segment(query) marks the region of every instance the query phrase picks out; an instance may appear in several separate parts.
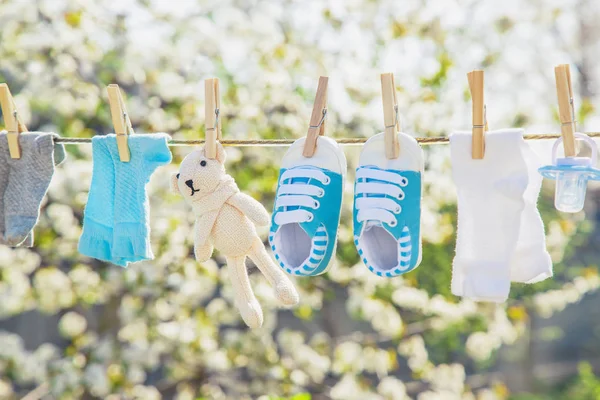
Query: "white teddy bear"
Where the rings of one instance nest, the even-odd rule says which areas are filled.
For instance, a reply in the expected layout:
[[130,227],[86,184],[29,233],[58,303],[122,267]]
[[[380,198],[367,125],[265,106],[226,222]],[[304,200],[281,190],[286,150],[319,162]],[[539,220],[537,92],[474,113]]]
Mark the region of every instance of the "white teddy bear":
[[298,304],[299,299],[296,289],[285,273],[273,263],[257,233],[254,225],[265,226],[269,224],[269,214],[259,202],[247,195],[240,192],[233,178],[225,172],[224,164],[226,155],[222,145],[217,142],[217,154],[215,160],[205,157],[204,147],[194,151],[185,157],[180,166],[180,171],[171,177],[171,188],[182,195],[186,202],[190,204],[196,216],[195,227],[194,250],[197,261],[202,262],[210,259],[214,246],[226,257],[237,306],[245,323],[252,328],[261,327],[263,320],[262,309],[255,297],[250,284],[245,263],[246,256],[250,257],[274,288],[276,298],[286,305]]

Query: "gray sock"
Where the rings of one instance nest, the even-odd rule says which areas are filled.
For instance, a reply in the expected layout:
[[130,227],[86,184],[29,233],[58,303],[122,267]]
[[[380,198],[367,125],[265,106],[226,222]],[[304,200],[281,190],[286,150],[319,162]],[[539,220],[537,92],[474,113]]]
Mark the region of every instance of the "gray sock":
[[[39,217],[40,206],[49,186],[54,170],[54,166],[60,164],[64,159],[66,154],[63,145],[53,143],[54,134],[34,132],[21,133],[19,140],[22,155],[20,159],[11,159],[8,150],[8,146],[5,132],[1,132],[0,137],[0,151],[3,155],[5,167],[0,167],[0,191],[3,195],[3,202],[0,212],[4,226],[4,242],[11,246],[25,245],[29,247],[33,245],[33,229]],[[8,179],[3,178],[2,175],[7,175]]]

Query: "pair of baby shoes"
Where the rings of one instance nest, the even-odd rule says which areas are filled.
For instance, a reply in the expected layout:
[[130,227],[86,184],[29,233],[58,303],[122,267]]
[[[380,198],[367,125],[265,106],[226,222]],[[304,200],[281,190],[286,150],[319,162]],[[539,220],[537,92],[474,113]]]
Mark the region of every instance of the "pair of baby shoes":
[[[356,172],[354,196],[354,243],[363,262],[371,271],[379,276],[393,277],[414,269],[421,261],[420,209],[424,165],[422,151],[415,139],[404,133],[398,133],[400,156],[391,160],[386,158],[384,132],[369,139],[364,145]],[[302,276],[315,276],[326,272],[336,247],[344,181],[347,167],[343,151],[333,139],[319,135],[315,154],[309,158],[302,156],[305,138],[296,140],[284,157],[279,178],[269,238],[274,255],[281,268],[290,274]]]

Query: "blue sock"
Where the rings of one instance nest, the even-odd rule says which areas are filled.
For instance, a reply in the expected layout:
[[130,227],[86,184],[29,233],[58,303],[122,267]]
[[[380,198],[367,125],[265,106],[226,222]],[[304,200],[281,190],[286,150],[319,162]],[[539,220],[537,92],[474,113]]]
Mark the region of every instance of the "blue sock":
[[172,156],[167,144],[169,138],[168,134],[134,134],[129,136],[128,140],[131,158],[129,163],[120,162],[115,135],[109,135],[108,145],[114,162],[116,178],[115,182],[115,209],[113,238],[112,258],[111,262],[125,267],[128,263],[152,259],[154,258],[150,242],[149,211],[149,203],[146,191],[146,186],[152,174],[158,166],[170,163]]
[[88,198],[84,213],[83,232],[80,238],[78,249],[81,254],[109,262],[112,258],[113,227],[114,221],[115,172],[112,158],[107,145],[107,136],[94,136],[92,140],[93,160],[93,167],[92,180]]

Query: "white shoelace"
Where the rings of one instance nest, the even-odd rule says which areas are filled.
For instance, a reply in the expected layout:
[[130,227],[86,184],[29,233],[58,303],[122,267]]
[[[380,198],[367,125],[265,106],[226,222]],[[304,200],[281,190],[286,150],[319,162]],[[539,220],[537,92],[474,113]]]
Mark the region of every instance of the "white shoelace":
[[[314,209],[318,209],[320,205],[318,198],[323,197],[325,193],[323,188],[309,183],[314,179],[325,185],[329,184],[330,178],[320,170],[304,168],[296,168],[285,171],[280,178],[279,187],[275,208],[285,207],[282,211],[278,211],[275,216],[275,224],[282,225],[292,223],[300,223],[312,221],[314,217],[313,212],[298,207],[305,207]],[[307,182],[291,182],[295,178],[301,178]],[[293,210],[288,210],[289,207],[293,207]]]
[[[408,180],[406,177],[386,171],[376,169],[360,168],[357,172],[356,179],[373,179],[382,182],[358,182],[355,189],[357,216],[358,222],[369,221],[379,223],[384,222],[391,226],[396,226],[397,222],[396,215],[402,212],[401,206],[391,197],[401,200],[404,199],[405,194],[401,187],[406,187]],[[369,195],[386,195],[386,197],[373,197]]]

